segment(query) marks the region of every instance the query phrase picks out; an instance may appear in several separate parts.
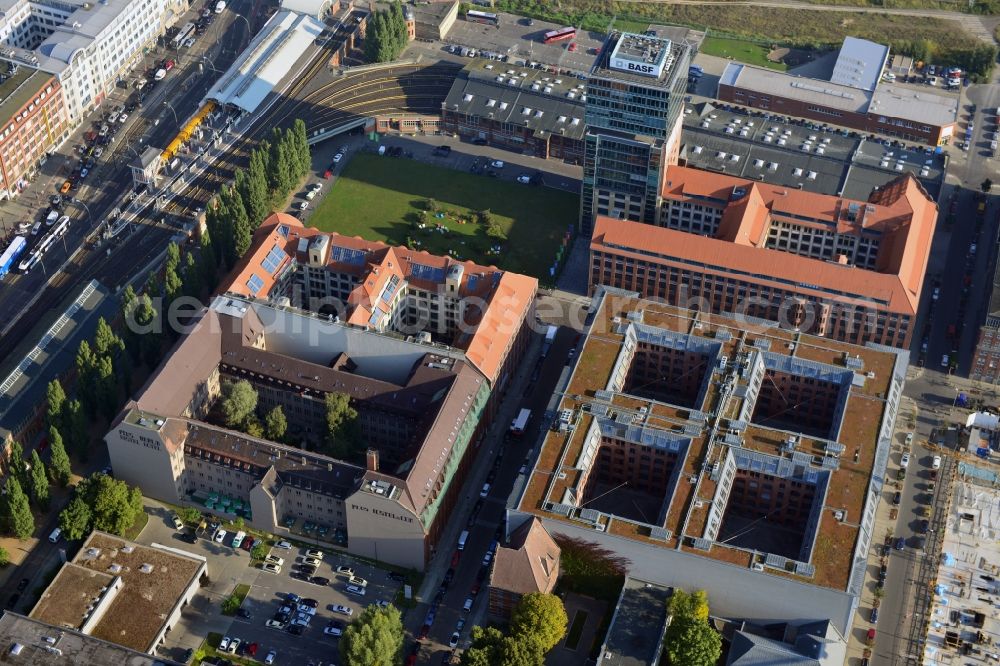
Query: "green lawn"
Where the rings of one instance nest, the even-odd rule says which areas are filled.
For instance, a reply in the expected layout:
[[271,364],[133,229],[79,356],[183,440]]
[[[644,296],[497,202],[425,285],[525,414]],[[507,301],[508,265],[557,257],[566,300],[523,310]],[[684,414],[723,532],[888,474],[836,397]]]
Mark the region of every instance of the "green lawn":
[[735,61],[782,71],[787,70],[787,66],[783,63],[770,62],[767,58],[768,48],[752,42],[743,40],[717,37],[706,37],[699,50],[706,54],[726,58],[731,58]]
[[[425,250],[433,254],[451,256],[534,276],[545,281],[567,230],[577,222],[579,206],[577,194],[510,182],[434,166],[410,160],[359,153],[353,157],[329,193],[311,216],[310,224],[320,229]],[[507,240],[499,242],[487,237],[484,231],[474,220],[474,211],[489,209],[507,234]],[[421,216],[427,198],[437,201],[439,213]],[[508,166],[507,171],[516,171],[518,167]],[[418,228],[422,218],[425,228]]]

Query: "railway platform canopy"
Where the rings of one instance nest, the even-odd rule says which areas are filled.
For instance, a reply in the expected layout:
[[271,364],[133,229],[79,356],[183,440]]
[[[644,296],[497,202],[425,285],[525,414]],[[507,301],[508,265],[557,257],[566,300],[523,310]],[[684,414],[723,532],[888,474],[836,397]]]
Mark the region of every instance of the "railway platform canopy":
[[206,95],[205,101],[213,101],[222,106],[233,106],[252,114],[281,80],[285,77],[309,46],[317,41],[324,29],[324,25],[313,17],[287,10],[283,10],[274,14],[239,57]]

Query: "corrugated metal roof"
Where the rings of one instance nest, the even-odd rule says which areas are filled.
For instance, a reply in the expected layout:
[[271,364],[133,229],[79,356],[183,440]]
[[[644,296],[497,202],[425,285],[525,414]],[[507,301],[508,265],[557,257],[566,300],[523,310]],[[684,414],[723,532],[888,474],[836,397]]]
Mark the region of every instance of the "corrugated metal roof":
[[832,82],[869,91],[873,91],[878,83],[890,51],[887,46],[866,40],[849,36],[845,38],[837,58],[831,78]]
[[230,104],[252,113],[275,87],[281,79],[289,73],[294,64],[323,31],[323,25],[312,17],[285,10],[275,14],[253,40],[250,45],[205,97],[221,104]]

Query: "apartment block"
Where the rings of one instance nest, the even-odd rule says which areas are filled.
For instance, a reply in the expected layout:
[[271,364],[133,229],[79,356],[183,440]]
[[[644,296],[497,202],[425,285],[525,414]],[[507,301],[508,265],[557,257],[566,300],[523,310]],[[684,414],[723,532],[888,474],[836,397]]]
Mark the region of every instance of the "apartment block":
[[156,39],[187,5],[186,0],[71,0],[67,1],[3,0],[0,4],[0,59],[54,75],[61,85],[70,122],[76,126],[89,110],[99,105],[119,81],[141,60],[144,50],[155,45]]
[[[458,502],[466,471],[476,456],[493,407],[530,332],[524,330],[532,320],[535,280],[496,271],[479,275],[472,265],[303,229],[295,218],[277,214],[258,230],[254,246],[234,272],[225,293],[215,298],[105,435],[116,477],[139,486],[147,496],[243,517],[250,524],[281,536],[324,540],[346,547],[351,553],[421,570],[435,553],[441,533]],[[249,436],[208,422],[210,412],[225,383],[244,379],[256,389],[261,413],[280,405],[290,424],[286,440],[304,444],[301,448]],[[368,451],[361,459],[340,460],[325,454],[326,400],[329,394],[346,395],[356,414],[356,440]],[[427,305],[438,304],[435,330],[400,333],[418,293],[429,293]],[[315,313],[292,306],[286,291],[312,287],[314,275],[322,278],[315,297],[324,302]],[[340,286],[346,279],[355,286],[345,293]],[[315,525],[317,532],[302,532],[306,524]]]
[[857,344],[872,342],[906,348],[910,344],[938,209],[914,177],[906,175],[872,192],[866,202],[797,190],[686,167],[671,166],[664,176],[659,227],[602,217],[597,220],[591,244],[590,284],[592,292],[602,285],[637,291],[646,297],[715,313],[734,313],[751,320],[768,320],[788,329]]
[[329,317],[353,327],[411,338],[419,342],[445,345],[462,352],[464,359],[486,377],[494,391],[503,392],[530,342],[537,280],[528,276],[381,243],[304,227],[291,215],[275,214],[263,223],[256,234],[253,246],[221,291],[275,303],[285,303]]
[[681,309],[614,288],[600,288],[594,298],[586,336],[569,375],[556,389],[559,401],[553,426],[542,436],[537,458],[507,517],[510,533],[537,519],[552,537],[582,540],[610,550],[627,561],[628,575],[665,588],[706,589],[716,615],[764,624],[828,618],[842,635],[849,626],[863,587],[869,545],[878,537],[874,523],[908,362],[907,352],[873,344],[859,346],[703,311]]
[[11,64],[5,68],[7,73],[0,82],[0,160],[0,199],[16,197],[46,160],[49,152],[56,148],[68,137],[70,125],[61,86],[56,78],[47,73]]

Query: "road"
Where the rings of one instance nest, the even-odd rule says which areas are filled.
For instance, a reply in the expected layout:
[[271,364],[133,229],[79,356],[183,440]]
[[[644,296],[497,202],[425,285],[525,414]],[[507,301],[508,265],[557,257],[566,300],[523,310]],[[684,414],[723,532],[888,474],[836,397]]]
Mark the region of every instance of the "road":
[[[6,356],[26,336],[37,320],[36,314],[52,308],[85,280],[96,278],[113,288],[121,285],[128,277],[162,251],[167,240],[176,230],[159,225],[157,220],[145,220],[138,233],[103,244],[95,242],[95,232],[131,185],[131,175],[126,163],[137,155],[144,145],[165,146],[177,132],[177,126],[167,118],[185,118],[195,111],[198,103],[214,81],[216,75],[209,67],[197,74],[198,58],[185,54],[170,80],[148,97],[136,112],[104,160],[95,167],[95,173],[73,194],[80,203],[74,205],[74,223],[62,242],[56,244],[37,268],[27,275],[9,275],[0,288],[0,321],[5,322],[0,339],[0,357]],[[236,18],[251,10],[251,0],[235,0],[224,20],[216,21],[205,37],[211,36],[224,23],[230,26],[205,54],[213,66],[227,67],[240,47],[248,41],[246,23]],[[96,111],[59,150],[61,158],[49,158],[54,171],[43,182],[60,184],[68,164],[76,160],[73,147],[92,126],[90,120],[101,116]],[[25,205],[40,199],[45,203],[50,192],[43,192],[40,178],[32,197],[6,204],[4,208],[30,217],[33,212]],[[146,57],[147,63],[174,53],[170,49],[162,49]],[[168,99],[172,101],[171,114],[165,109]],[[193,11],[181,20],[194,17],[197,11]]]
[[[417,607],[406,614],[406,628],[411,635],[418,636],[429,611],[435,608],[435,617],[426,638],[420,641],[420,663],[437,663],[440,654],[451,652],[448,643],[461,618],[467,621],[461,633],[460,649],[469,645],[469,631],[474,624],[486,625],[488,568],[483,563],[484,556],[492,543],[502,539],[502,527],[507,503],[522,465],[533,454],[540,430],[547,422],[544,412],[578,334],[570,328],[561,327],[547,356],[523,371],[527,383],[522,394],[513,389],[508,395],[505,403],[514,414],[523,407],[533,410],[525,435],[519,439],[505,435],[507,421],[498,418],[494,426],[502,440],[496,455],[477,461],[477,469],[490,472],[479,477],[492,485],[485,499],[475,496],[481,487],[474,470],[466,485],[470,496],[452,520],[470,533],[464,550],[458,552],[454,543],[440,545],[438,557],[427,572],[423,589],[430,591]],[[454,578],[448,586],[438,587],[449,569],[453,569]],[[462,609],[471,594],[475,599],[471,614]],[[458,555],[457,566],[451,567],[452,559]]]

